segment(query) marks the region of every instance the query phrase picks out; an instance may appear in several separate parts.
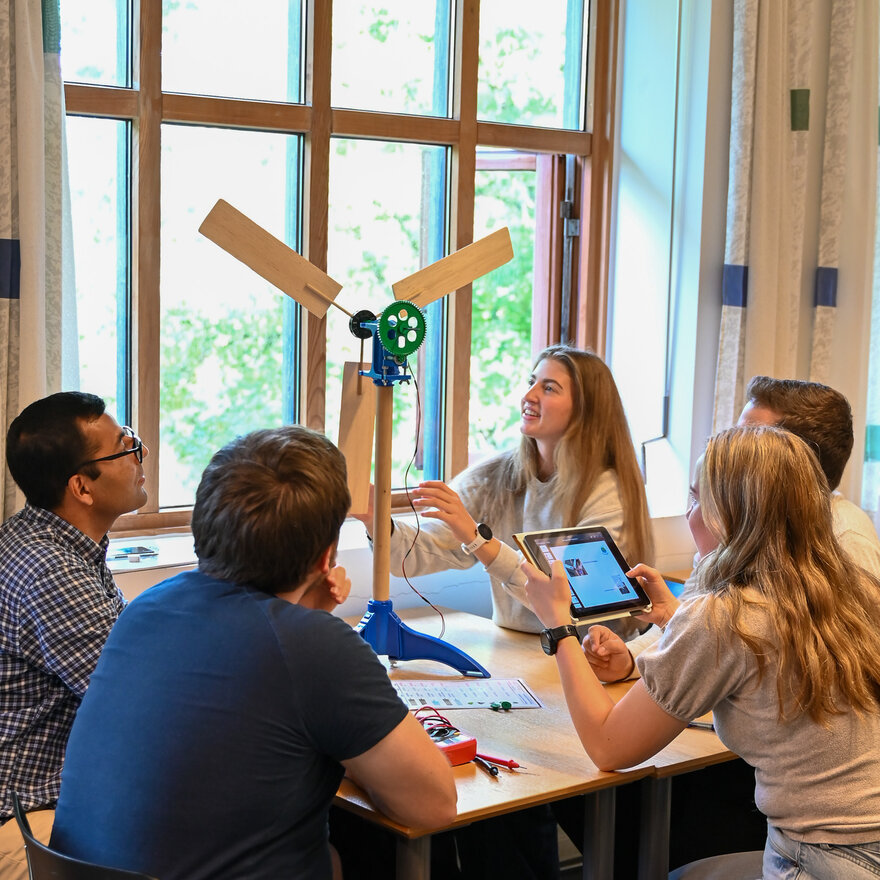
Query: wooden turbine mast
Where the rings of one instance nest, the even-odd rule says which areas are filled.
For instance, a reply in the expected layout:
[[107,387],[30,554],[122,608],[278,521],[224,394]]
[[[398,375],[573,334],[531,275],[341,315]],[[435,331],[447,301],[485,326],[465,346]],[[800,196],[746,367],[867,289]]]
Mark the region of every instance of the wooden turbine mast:
[[[390,595],[391,468],[393,385],[411,378],[405,371],[406,357],[418,348],[425,336],[425,323],[421,310],[437,299],[464,286],[509,261],[513,255],[509,232],[505,227],[391,285],[395,301],[377,314],[365,309],[353,315],[334,302],[342,286],[287,245],[223,200],[219,200],[202,222],[199,231],[320,319],[332,305],[347,314],[352,334],[361,339],[372,338],[372,361],[367,371],[361,364],[345,363],[338,444],[346,459],[353,511],[362,512],[368,508],[373,427],[375,422],[373,557],[372,599],[358,628],[377,653],[387,655],[391,660],[425,658],[445,663],[465,674],[489,677],[485,669],[457,647],[406,627],[393,611]],[[360,382],[361,375],[373,381]]]

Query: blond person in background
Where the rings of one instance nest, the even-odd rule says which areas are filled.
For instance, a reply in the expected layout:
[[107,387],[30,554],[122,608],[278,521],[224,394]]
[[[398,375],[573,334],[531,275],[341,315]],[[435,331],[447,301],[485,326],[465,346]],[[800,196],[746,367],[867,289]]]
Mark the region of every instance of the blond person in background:
[[[543,627],[526,602],[520,554],[511,536],[518,532],[583,525],[606,527],[626,558],[653,560],[653,544],[644,485],[618,390],[608,366],[594,353],[563,345],[554,345],[539,353],[520,404],[520,445],[468,468],[448,485],[439,481],[424,481],[411,493],[414,505],[422,516],[419,529],[398,519],[391,524],[391,566],[393,574],[419,575],[482,564],[489,575],[494,622],[500,626],[537,634]],[[557,829],[550,807],[541,806],[455,831],[457,860],[464,876],[553,877],[558,873]],[[614,623],[619,634],[636,634],[638,624],[631,619]],[[372,511],[359,518],[372,530]],[[454,870],[438,864],[435,857],[434,873]],[[554,810],[563,823],[567,821],[559,805]],[[446,841],[438,841],[433,850],[439,854]]]
[[[754,376],[746,390],[747,401],[737,425],[776,425],[790,431],[805,440],[817,455],[830,491],[834,533],[843,550],[860,566],[876,577],[880,577],[880,540],[867,514],[839,493],[838,486],[854,445],[851,406],[841,393],[823,384],[798,380]],[[596,674],[604,681],[614,681],[635,674],[635,657],[659,638],[660,632],[654,627],[626,644],[607,627],[594,627],[584,642],[584,648]],[[690,580],[684,589],[685,594],[691,585]]]

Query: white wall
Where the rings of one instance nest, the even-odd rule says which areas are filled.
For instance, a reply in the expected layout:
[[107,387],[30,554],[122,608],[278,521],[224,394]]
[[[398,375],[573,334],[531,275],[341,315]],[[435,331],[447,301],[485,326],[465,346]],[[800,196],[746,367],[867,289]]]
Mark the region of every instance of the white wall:
[[[670,353],[668,386],[670,401],[668,436],[645,446],[650,510],[655,517],[683,513],[692,466],[710,433],[721,306],[721,268],[723,264],[729,124],[732,7],[727,0],[710,4],[699,0],[681,0],[680,48],[676,75],[678,0],[624,0],[621,58],[610,284],[612,311],[608,340],[609,363],[617,379],[634,431],[646,387],[653,398],[667,390],[657,380],[666,370],[667,301]],[[662,303],[662,308],[641,315],[639,301]]]

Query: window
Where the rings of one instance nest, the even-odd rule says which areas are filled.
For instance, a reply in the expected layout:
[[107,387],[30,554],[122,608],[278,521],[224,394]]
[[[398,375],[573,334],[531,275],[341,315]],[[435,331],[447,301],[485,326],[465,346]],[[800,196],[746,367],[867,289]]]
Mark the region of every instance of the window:
[[[365,308],[377,314],[393,302],[391,285],[444,255],[447,147],[369,140],[335,139],[331,140],[330,169],[328,264],[335,280],[344,286],[336,300],[353,314]],[[443,303],[435,303],[426,311],[427,341],[409,361],[416,381],[394,386],[394,436],[400,440],[392,447],[392,486],[440,476],[437,465],[425,472],[421,443],[416,447],[418,412],[436,394],[427,387],[438,382],[443,357],[429,354],[441,350],[443,335]],[[350,333],[348,316],[332,308],[327,315],[327,391],[326,428],[329,436],[337,437],[344,361],[370,361],[371,341],[366,339],[364,346]]]
[[471,340],[469,463],[515,445],[519,439],[520,401],[526,387],[532,359],[532,341],[536,195],[536,159],[535,155],[495,151],[479,151],[475,187],[475,238],[507,225],[510,230],[514,253],[513,261],[474,283]]
[[72,215],[75,254],[76,310],[66,310],[64,317],[65,330],[79,342],[74,357],[63,358],[66,387],[87,389],[103,397],[110,412],[124,425],[130,410],[130,385],[126,368],[126,350],[129,337],[130,291],[130,251],[127,230],[130,125],[124,121],[70,117],[67,122],[67,148],[69,160]]
[[[134,425],[152,450],[145,462],[150,503],[116,525],[124,529],[185,526],[200,473],[212,452],[237,433],[294,420],[335,436],[342,361],[359,357],[359,345],[335,309],[319,322],[197,233],[215,199],[223,197],[344,285],[338,301],[347,307],[378,309],[391,300],[390,284],[503,224],[512,228],[516,263],[428,308],[428,340],[411,360],[415,382],[395,393],[395,483],[416,453],[409,479],[450,476],[514,438],[519,396],[534,350],[564,335],[583,345],[603,339],[601,259],[606,192],[603,175],[585,173],[608,154],[606,136],[589,134],[591,114],[613,105],[609,90],[614,26],[606,4],[598,4],[589,28],[589,3],[551,0],[537,22],[531,5],[484,0],[479,18],[468,4],[395,2],[265,0],[258,15],[241,16],[238,2],[66,0],[62,7],[62,51],[76,244],[78,320],[65,323],[67,342],[79,347],[79,373],[64,380],[107,397],[120,420]],[[569,211],[584,219],[584,235],[570,269],[574,282],[568,327],[560,329],[561,177],[541,169],[563,167],[566,154],[579,170]]]
[[[610,253],[608,364],[614,374],[645,474],[649,509],[654,517],[680,515],[685,509],[691,462],[702,449],[709,432],[702,414],[708,407],[711,424],[711,403],[717,353],[717,325],[702,317],[718,297],[713,287],[701,283],[700,267],[722,264],[723,255],[707,252],[716,242],[713,234],[704,234],[703,207],[708,162],[727,160],[726,150],[708,148],[706,131],[727,133],[730,121],[718,118],[724,102],[701,102],[699,83],[708,80],[710,7],[685,0],[635,0],[628,4],[623,29],[624,50],[620,76],[619,153],[616,158],[615,216]],[[726,186],[726,166],[718,170]],[[715,210],[724,217],[723,201]],[[705,325],[701,334],[697,329],[700,319]]]
[[258,276],[198,233],[198,225],[220,196],[273,229],[292,247],[299,248],[297,197],[300,189],[301,137],[273,132],[172,125],[165,125],[161,133],[160,341],[159,504],[162,508],[190,505],[208,457],[232,438],[257,427],[293,421],[293,392],[297,370],[292,341],[297,337],[298,311],[295,304]]
[[480,0],[480,68],[478,84],[479,118],[488,121],[574,129],[583,128],[585,102],[579,98],[583,93],[584,48],[583,7],[577,3],[556,2],[542,5],[538,15],[533,0]]

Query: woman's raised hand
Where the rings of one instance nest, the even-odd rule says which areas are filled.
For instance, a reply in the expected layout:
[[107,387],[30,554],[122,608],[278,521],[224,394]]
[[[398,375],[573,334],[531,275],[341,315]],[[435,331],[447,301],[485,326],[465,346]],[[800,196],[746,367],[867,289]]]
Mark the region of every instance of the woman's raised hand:
[[637,615],[639,619],[648,621],[659,626],[664,626],[671,618],[679,606],[679,601],[671,592],[661,574],[655,569],[640,562],[625,574],[629,577],[637,578],[643,587],[652,603],[652,612]]
[[423,517],[440,519],[449,527],[459,542],[466,544],[472,541],[476,533],[477,523],[465,508],[457,493],[442,481],[423,481],[411,493],[412,503]]

